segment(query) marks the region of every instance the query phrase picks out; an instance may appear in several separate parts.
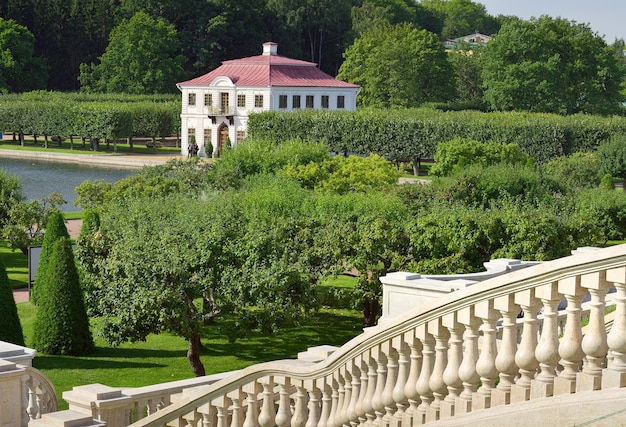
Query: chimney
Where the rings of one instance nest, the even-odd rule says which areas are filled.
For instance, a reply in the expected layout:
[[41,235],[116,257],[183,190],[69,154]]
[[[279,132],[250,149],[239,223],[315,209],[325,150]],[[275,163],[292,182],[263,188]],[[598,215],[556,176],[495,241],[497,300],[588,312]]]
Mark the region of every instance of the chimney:
[[266,56],[276,56],[277,54],[277,48],[278,44],[273,42],[267,42],[263,44],[263,55]]

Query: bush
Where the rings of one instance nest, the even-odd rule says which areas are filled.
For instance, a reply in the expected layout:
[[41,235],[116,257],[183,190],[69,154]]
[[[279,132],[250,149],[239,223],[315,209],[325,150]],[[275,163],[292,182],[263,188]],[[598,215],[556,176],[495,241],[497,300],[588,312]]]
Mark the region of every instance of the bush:
[[568,156],[564,156],[549,162],[543,165],[544,171],[556,180],[568,187],[573,189],[580,188],[593,188],[598,186],[602,175],[599,171],[599,161],[596,153],[586,152],[579,152]]
[[18,345],[24,346],[25,344],[21,325],[12,291],[4,264],[0,260],[0,313],[3,313],[0,317],[0,340]]
[[597,153],[601,174],[609,174],[616,177],[619,177],[626,182],[626,136],[621,136],[619,137],[615,137],[599,146]]
[[53,243],[45,278],[45,284],[40,291],[40,301],[34,324],[34,346],[39,351],[47,354],[79,356],[91,353],[94,349],[94,344],[91,332],[89,328],[89,319],[86,314],[83,297],[75,264],[70,240],[66,238],[61,238]]
[[435,162],[430,170],[430,174],[436,176],[449,176],[460,171],[463,167],[477,164],[485,167],[500,163],[512,165],[524,165],[528,157],[520,150],[519,146],[512,144],[502,144],[493,142],[485,143],[468,139],[459,138],[447,142],[443,142],[438,145],[436,153],[434,157]]

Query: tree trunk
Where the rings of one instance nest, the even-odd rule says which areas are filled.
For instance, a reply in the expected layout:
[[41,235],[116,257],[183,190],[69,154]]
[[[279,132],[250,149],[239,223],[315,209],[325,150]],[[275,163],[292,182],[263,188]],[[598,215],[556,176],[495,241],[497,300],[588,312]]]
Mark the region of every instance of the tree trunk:
[[201,361],[200,356],[200,351],[201,345],[200,334],[197,332],[193,332],[189,339],[189,349],[188,347],[187,357],[191,366],[192,371],[196,377],[203,376],[205,375],[205,369]]
[[420,167],[419,163],[419,159],[413,159],[412,162],[413,172],[414,176],[419,176],[419,167]]

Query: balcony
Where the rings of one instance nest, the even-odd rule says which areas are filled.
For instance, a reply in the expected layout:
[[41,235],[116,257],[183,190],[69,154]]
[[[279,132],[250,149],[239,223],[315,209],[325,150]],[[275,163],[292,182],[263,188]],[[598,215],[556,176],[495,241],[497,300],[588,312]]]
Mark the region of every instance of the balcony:
[[208,115],[211,119],[214,126],[217,122],[217,117],[226,117],[228,120],[230,125],[233,126],[234,124],[234,117],[235,111],[234,107],[230,106],[208,106]]

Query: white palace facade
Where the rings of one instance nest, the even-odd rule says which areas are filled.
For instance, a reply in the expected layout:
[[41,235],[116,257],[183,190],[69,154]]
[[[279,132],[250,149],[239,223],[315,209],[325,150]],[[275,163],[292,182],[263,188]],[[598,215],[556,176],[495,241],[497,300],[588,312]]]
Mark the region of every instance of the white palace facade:
[[356,97],[361,87],[337,79],[323,72],[313,63],[280,56],[277,53],[277,44],[272,42],[263,43],[263,50],[261,55],[226,61],[219,67],[208,73],[177,85],[182,94],[181,131],[181,155],[187,155],[190,146],[194,139],[199,148],[199,156],[218,157],[229,142],[234,146],[246,137],[248,116],[252,113],[271,110],[290,111],[307,108],[314,109],[349,110],[353,112],[356,108]]

